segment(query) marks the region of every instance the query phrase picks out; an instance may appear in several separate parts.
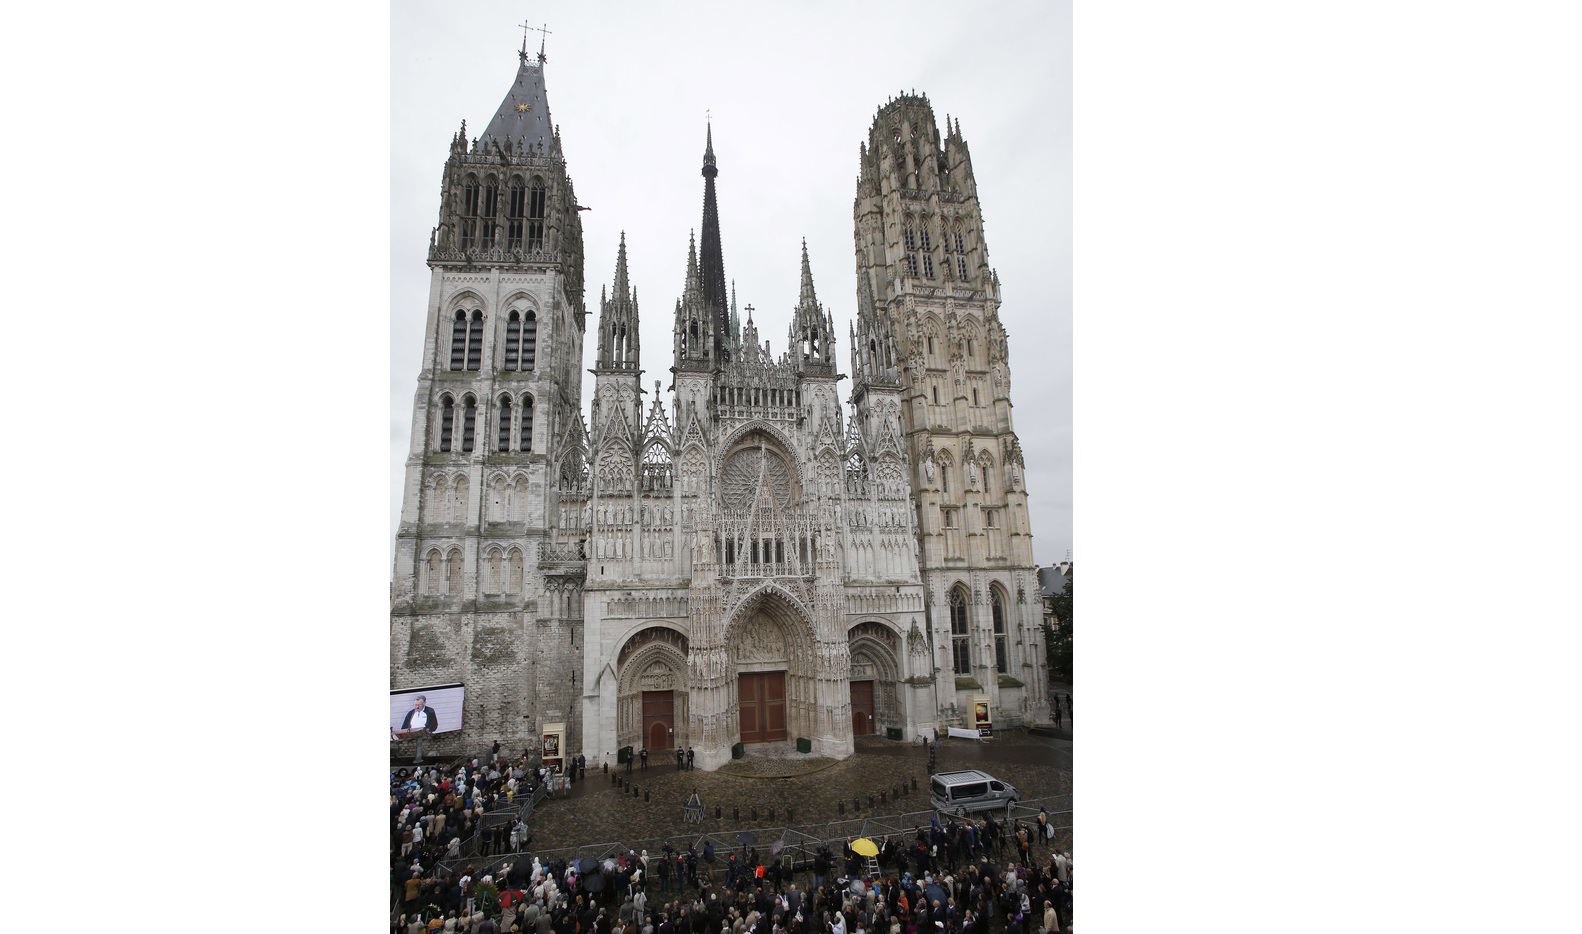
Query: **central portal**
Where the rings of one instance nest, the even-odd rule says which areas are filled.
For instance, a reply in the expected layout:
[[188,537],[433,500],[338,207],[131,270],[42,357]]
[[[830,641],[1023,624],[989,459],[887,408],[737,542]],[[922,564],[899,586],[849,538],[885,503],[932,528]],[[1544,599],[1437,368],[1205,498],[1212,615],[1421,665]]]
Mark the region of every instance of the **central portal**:
[[786,714],[786,671],[769,671],[768,672],[742,673],[738,675],[739,720],[741,743],[753,743],[783,741],[788,737]]

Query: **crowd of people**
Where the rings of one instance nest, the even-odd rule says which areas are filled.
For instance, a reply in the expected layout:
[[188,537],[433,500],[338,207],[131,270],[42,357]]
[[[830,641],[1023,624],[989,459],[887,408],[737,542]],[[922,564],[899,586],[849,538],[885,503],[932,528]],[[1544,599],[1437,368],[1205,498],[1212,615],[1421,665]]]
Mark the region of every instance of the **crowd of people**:
[[506,808],[549,778],[549,773],[500,758],[497,745],[493,758],[466,763],[450,776],[433,769],[391,776],[392,934],[510,934],[932,934],[1063,934],[1072,930],[1072,867],[1070,855],[1055,848],[1053,827],[1042,810],[1032,822],[940,816],[901,839],[880,838],[873,866],[844,842],[839,853],[823,847],[809,859],[745,848],[719,854],[713,844],[634,851],[594,860],[542,860],[526,851],[531,838],[521,821],[491,827],[480,839],[479,862],[499,870],[480,873],[470,866],[440,872],[439,863],[456,866],[461,843],[479,827],[485,813]]

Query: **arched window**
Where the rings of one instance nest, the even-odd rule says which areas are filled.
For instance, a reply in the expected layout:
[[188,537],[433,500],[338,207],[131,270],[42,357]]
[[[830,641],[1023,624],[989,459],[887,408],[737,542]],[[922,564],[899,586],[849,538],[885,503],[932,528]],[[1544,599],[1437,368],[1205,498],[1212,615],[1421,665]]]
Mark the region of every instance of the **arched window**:
[[504,357],[504,370],[515,370],[519,369],[522,324],[520,311],[512,310],[509,315],[507,323]]
[[970,650],[968,630],[968,619],[965,590],[958,585],[949,592],[949,604],[953,665],[954,673],[958,675],[970,675]]
[[535,311],[528,310],[524,316],[522,328],[521,359],[520,369],[525,371],[534,369],[536,360],[537,321]]
[[520,176],[512,179],[509,197],[507,220],[507,250],[520,250],[522,245],[526,204],[526,190]]
[[512,411],[510,397],[501,397],[499,404],[497,450],[503,452],[508,452],[510,448],[510,438]]
[[1008,660],[1006,627],[1004,602],[1001,594],[997,588],[991,588],[992,610],[992,615],[996,660],[996,671],[1003,674],[1009,671]]
[[462,590],[462,556],[460,550],[456,549],[451,551],[448,557],[446,573],[446,592],[450,594],[459,594]]
[[489,570],[488,575],[487,591],[493,593],[500,593],[502,589],[502,554],[498,549],[494,549],[489,552],[488,563]]
[[451,503],[447,520],[453,522],[465,522],[468,512],[468,492],[469,488],[467,479],[462,476],[455,479]]
[[481,243],[484,249],[492,248],[495,243],[495,219],[498,215],[499,209],[500,192],[497,179],[492,175],[487,178],[483,192],[483,205],[482,212],[483,220],[481,230]]
[[448,395],[441,399],[441,417],[439,441],[439,452],[448,452],[452,451],[452,440],[454,424],[454,408],[453,401]]
[[459,310],[455,314],[452,336],[452,343],[450,363],[450,369],[454,371],[462,370],[465,365],[467,337],[467,324],[465,311]]
[[508,592],[515,593],[522,593],[524,588],[523,575],[524,568],[523,555],[520,550],[513,548],[509,556],[510,578]]
[[476,176],[468,176],[463,185],[463,198],[461,228],[461,249],[473,249],[477,240],[480,188]]
[[546,214],[546,189],[542,178],[534,177],[530,191],[528,205],[528,251],[539,251],[543,249],[544,230]]
[[481,311],[475,310],[472,315],[467,344],[466,363],[466,369],[470,371],[476,371],[480,368],[483,337],[483,316]]
[[476,424],[476,400],[470,395],[464,399],[464,410],[461,452],[468,453],[473,452]]
[[519,450],[531,453],[532,447],[534,402],[532,397],[528,396],[523,399],[521,419]]
[[950,489],[949,480],[950,466],[948,462],[944,462],[940,464],[939,470],[941,490],[944,493],[949,493]]
[[436,549],[432,549],[427,556],[425,580],[423,582],[423,593],[438,593],[443,591],[442,583],[443,579],[443,561],[440,552]]

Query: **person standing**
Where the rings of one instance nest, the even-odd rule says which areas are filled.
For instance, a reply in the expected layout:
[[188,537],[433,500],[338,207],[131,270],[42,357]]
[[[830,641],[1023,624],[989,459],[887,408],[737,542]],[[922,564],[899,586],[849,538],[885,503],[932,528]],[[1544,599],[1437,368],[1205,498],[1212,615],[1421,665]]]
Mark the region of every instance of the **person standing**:
[[693,769],[694,763],[694,752],[693,748],[689,746],[686,751],[686,768],[689,772]]
[[1063,728],[1063,718],[1060,700],[1057,698],[1054,705],[1054,717],[1057,728]]
[[641,766],[641,770],[646,772],[648,765],[648,751],[645,745],[640,750],[639,755]]
[[676,754],[677,770],[680,771],[684,769],[684,764],[685,752],[679,745],[676,749]]

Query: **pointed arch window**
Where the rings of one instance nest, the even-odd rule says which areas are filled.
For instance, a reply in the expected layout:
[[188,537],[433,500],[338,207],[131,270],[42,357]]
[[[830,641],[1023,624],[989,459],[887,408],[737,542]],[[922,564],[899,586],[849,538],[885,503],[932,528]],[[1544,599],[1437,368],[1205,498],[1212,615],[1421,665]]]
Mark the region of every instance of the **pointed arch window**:
[[461,246],[463,250],[473,248],[477,241],[479,208],[480,204],[480,187],[476,176],[468,176],[464,183],[461,228]]
[[423,582],[423,591],[427,593],[435,593],[442,592],[443,570],[443,559],[438,549],[433,549],[427,555],[425,580]]
[[508,452],[510,448],[510,438],[512,414],[511,402],[509,397],[501,397],[499,404],[497,451]]
[[462,589],[462,558],[460,550],[452,550],[448,557],[446,572],[446,592],[450,594],[459,594]]
[[452,441],[454,425],[454,406],[453,401],[448,395],[441,399],[441,417],[439,441],[439,452],[450,452],[452,448]]
[[509,558],[509,593],[522,593],[524,588],[524,566],[523,555],[520,550],[512,548]]
[[954,673],[958,675],[970,675],[970,651],[967,608],[964,590],[959,586],[952,589],[949,595],[949,606],[953,668]]
[[958,277],[965,281],[968,277],[967,263],[964,256],[958,255],[956,258]]
[[459,309],[455,314],[452,332],[452,342],[450,362],[450,369],[454,371],[462,370],[465,364],[468,328],[465,311]]
[[994,588],[991,592],[992,608],[992,618],[997,672],[1003,674],[1009,671],[1008,661],[1007,640],[1004,600],[999,590]]
[[465,453],[473,452],[476,427],[477,408],[475,399],[470,395],[465,398],[464,405],[462,440],[461,450]]
[[472,314],[468,335],[466,358],[466,370],[475,371],[479,370],[481,362],[481,352],[483,340],[483,316],[481,311],[475,310]]
[[541,251],[543,247],[544,233],[547,205],[547,192],[542,178],[535,177],[532,182],[528,200],[527,229],[528,243],[527,247],[529,251]]
[[504,355],[504,370],[515,370],[519,369],[522,323],[520,311],[513,310],[508,315]]
[[495,220],[498,216],[500,204],[500,191],[497,179],[493,176],[489,176],[486,181],[483,193],[482,215],[484,219],[481,228],[481,246],[487,250],[495,245],[496,227]]
[[522,452],[532,452],[534,401],[531,395],[523,398],[522,406],[519,448]]
[[492,549],[489,554],[488,560],[489,570],[487,591],[493,593],[498,593],[502,591],[502,555],[498,549]]
[[515,251],[522,248],[527,196],[527,191],[520,176],[512,179],[507,210],[507,238],[506,249]]
[[536,361],[537,325],[536,312],[528,310],[523,317],[521,339],[521,362],[520,369],[526,371],[534,369]]

